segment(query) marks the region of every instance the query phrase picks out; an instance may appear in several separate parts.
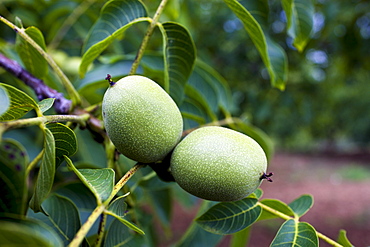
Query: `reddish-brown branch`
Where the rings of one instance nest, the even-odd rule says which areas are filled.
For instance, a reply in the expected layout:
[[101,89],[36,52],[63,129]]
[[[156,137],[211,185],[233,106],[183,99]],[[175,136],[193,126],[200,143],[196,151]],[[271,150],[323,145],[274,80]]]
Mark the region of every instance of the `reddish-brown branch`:
[[0,66],[2,67],[7,71],[15,76],[21,80],[27,85],[31,87],[34,91],[39,100],[42,100],[48,98],[55,98],[54,109],[59,114],[67,114],[71,108],[71,101],[65,98],[64,98],[63,94],[47,86],[42,80],[35,77],[21,66],[19,63],[6,57],[0,53]]

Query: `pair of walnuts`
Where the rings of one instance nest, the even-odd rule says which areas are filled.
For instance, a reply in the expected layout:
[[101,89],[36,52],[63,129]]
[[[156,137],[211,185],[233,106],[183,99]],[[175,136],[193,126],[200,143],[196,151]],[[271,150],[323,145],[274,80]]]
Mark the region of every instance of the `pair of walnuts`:
[[267,160],[263,150],[258,143],[251,138],[239,132],[227,128],[215,126],[201,127],[193,131],[181,140],[183,129],[183,121],[181,113],[176,104],[168,94],[155,82],[148,78],[137,75],[133,75],[122,78],[115,83],[110,80],[110,85],[104,96],[102,106],[104,124],[109,137],[119,152],[131,159],[143,163],[155,163],[159,166],[166,157],[170,163],[170,171],[175,181],[186,191],[200,198],[216,201],[233,201],[241,199],[252,193],[260,184],[266,174]]

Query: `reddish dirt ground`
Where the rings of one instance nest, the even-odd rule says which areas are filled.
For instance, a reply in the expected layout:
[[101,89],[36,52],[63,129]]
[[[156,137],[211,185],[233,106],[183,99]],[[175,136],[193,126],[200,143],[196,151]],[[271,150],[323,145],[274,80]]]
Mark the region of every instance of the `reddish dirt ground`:
[[[314,198],[314,204],[312,208],[301,220],[310,223],[318,231],[332,239],[336,239],[340,229],[345,229],[349,240],[357,247],[365,247],[370,246],[370,155],[333,155],[329,154],[319,155],[306,155],[280,152],[275,155],[270,164],[268,171],[274,172],[273,183],[264,182],[261,187],[264,192],[263,198],[273,198],[288,203],[303,194],[311,194]],[[259,222],[253,226],[249,247],[260,247],[269,246],[283,221],[279,219]],[[173,232],[173,237],[181,236],[193,218],[193,213],[177,208],[174,213]],[[229,238],[227,237],[217,247],[225,247],[229,245]],[[320,247],[332,246],[320,239]]]
[[[311,194],[314,198],[314,204],[312,208],[302,219],[315,227],[317,231],[333,239],[337,238],[340,229],[345,229],[349,240],[357,247],[363,247],[370,246],[370,177],[365,176],[370,174],[370,156],[366,155],[357,156],[351,155],[346,156],[330,155],[322,155],[312,156],[282,153],[278,153],[274,158],[269,168],[270,170],[275,172],[273,183],[265,183],[261,186],[264,191],[263,198],[275,198],[288,203],[303,194]],[[257,224],[252,235],[250,246],[269,246],[279,226],[277,223],[260,222],[263,224]],[[332,246],[320,240],[320,246]]]

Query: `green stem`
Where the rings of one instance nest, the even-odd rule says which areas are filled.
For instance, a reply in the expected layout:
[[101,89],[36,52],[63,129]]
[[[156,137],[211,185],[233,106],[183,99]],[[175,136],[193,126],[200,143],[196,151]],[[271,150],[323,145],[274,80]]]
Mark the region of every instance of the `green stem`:
[[295,217],[292,217],[274,209],[260,202],[256,203],[265,210],[285,220],[295,219],[293,218]]
[[102,243],[105,229],[107,219],[107,215],[106,214],[102,214],[101,217],[99,227],[99,229],[96,241],[95,242],[96,244],[95,245],[96,247],[100,247]]
[[141,168],[146,166],[146,164],[143,164],[138,162],[135,166],[130,169],[118,182],[114,187],[112,192],[110,196],[104,203],[104,204],[108,205],[109,203],[113,198],[122,188],[127,182],[131,177],[133,175]]
[[317,236],[325,241],[335,247],[342,247],[344,246],[331,239],[319,232],[317,232]]
[[37,164],[42,158],[44,154],[44,148],[29,164],[27,167],[26,171],[26,175],[27,177],[30,172]]
[[[260,202],[256,203],[265,210],[285,220],[289,220],[291,219],[298,220],[298,219],[285,214],[270,207]],[[343,246],[321,233],[316,231],[318,237],[335,247],[343,247]]]
[[131,75],[135,74],[137,69],[144,54],[144,52],[146,48],[150,38],[156,26],[160,16],[161,15],[168,0],[162,0],[155,13],[149,26],[140,46],[139,50],[133,63],[129,74]]
[[48,53],[44,50],[30,37],[29,37],[24,28],[20,28],[16,26],[16,25],[4,18],[4,17],[0,16],[0,20],[11,28],[16,32],[31,45],[41,54],[53,69],[58,76],[60,78],[63,85],[66,89],[71,98],[72,102],[72,108],[77,105],[78,105],[82,102],[78,93],[71,82]]
[[3,132],[11,129],[43,124],[49,122],[75,122],[80,124],[84,126],[90,115],[86,113],[87,114],[77,115],[53,115],[37,117],[33,118],[21,119],[10,121],[8,121],[0,122],[0,137],[2,133]]
[[139,186],[140,182],[149,180],[150,179],[156,176],[156,174],[154,171],[150,173],[145,176],[143,176],[140,180],[130,187],[130,192],[133,193],[138,186]]
[[104,143],[105,148],[106,152],[107,160],[107,167],[110,168],[114,169],[115,167],[115,147],[109,138],[105,138]]
[[69,245],[69,247],[78,247],[81,243],[86,235],[100,215],[101,215],[108,206],[111,201],[118,192],[135,173],[141,168],[145,166],[145,164],[138,163],[128,171],[120,180],[114,187],[112,192],[109,198],[101,204],[97,206],[87,220],[76,234],[74,238]]
[[87,220],[82,226],[76,234],[74,238],[68,246],[72,247],[76,247],[80,246],[81,243],[97,219],[103,212],[105,210],[106,206],[102,204],[103,205],[98,205],[92,213]]

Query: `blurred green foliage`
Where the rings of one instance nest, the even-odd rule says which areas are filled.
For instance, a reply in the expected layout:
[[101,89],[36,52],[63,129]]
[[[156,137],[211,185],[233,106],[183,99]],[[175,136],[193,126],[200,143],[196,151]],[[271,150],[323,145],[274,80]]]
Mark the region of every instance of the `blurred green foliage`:
[[[232,89],[234,99],[237,103],[236,114],[242,114],[253,124],[261,128],[278,143],[277,148],[308,149],[321,148],[328,145],[332,147],[368,147],[370,143],[370,92],[369,88],[370,76],[370,2],[363,0],[342,1],[324,0],[316,0],[313,38],[301,54],[292,45],[292,39],[286,36],[286,18],[280,2],[270,1],[269,35],[283,47],[288,55],[289,65],[288,83],[284,92],[271,87],[267,71],[255,47],[240,22],[221,0],[177,1],[171,0],[162,19],[174,20],[186,26],[191,33],[198,51],[198,56],[212,66],[226,78]],[[32,0],[23,1],[5,0],[0,3],[0,13],[10,20],[20,17],[25,27],[35,25],[43,32],[47,46],[58,49],[49,50],[72,79],[78,80],[76,71],[81,48],[90,26],[96,19],[101,8],[105,1],[86,1],[85,7],[90,9],[83,15],[77,17],[72,29],[64,29],[65,35],[60,44],[57,31],[65,25],[69,13],[79,5],[79,1],[60,1],[60,6],[52,1]],[[137,25],[130,29],[130,35],[120,42],[114,42],[105,53],[128,54],[135,52],[145,32],[146,25]],[[15,40],[15,33],[0,22],[0,36],[8,39],[0,42]],[[149,48],[161,47],[159,39],[153,38]],[[10,76],[0,72],[0,81]],[[2,49],[11,58],[11,51]],[[251,3],[243,0],[242,4],[247,5]],[[154,9],[148,9],[149,13],[153,13]],[[156,7],[155,3],[146,6]],[[156,31],[153,36],[161,35]],[[102,56],[99,61],[105,63]],[[0,48],[7,47],[0,44]]]
[[[342,1],[316,0],[313,38],[302,53],[298,53],[292,45],[292,39],[285,37],[286,22],[285,15],[279,2],[271,2],[271,13],[269,34],[285,49],[289,60],[289,76],[286,88],[283,92],[271,87],[267,72],[258,54],[239,21],[230,10],[223,8],[223,1],[188,1],[186,5],[187,11],[180,13],[192,13],[191,16],[183,17],[193,35],[198,51],[198,56],[205,60],[215,68],[226,78],[234,91],[234,97],[239,103],[239,113],[244,113],[252,123],[265,131],[278,142],[277,147],[303,150],[327,147],[336,148],[368,147],[370,143],[370,21],[370,3],[366,1]],[[241,1],[244,5],[248,1]]]

